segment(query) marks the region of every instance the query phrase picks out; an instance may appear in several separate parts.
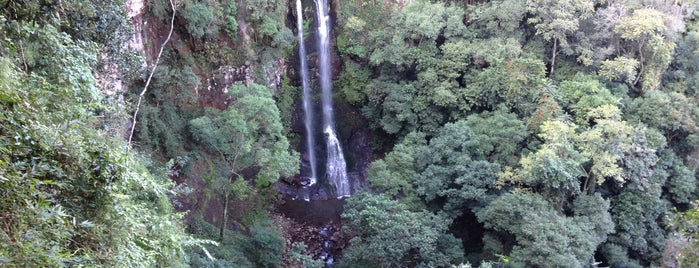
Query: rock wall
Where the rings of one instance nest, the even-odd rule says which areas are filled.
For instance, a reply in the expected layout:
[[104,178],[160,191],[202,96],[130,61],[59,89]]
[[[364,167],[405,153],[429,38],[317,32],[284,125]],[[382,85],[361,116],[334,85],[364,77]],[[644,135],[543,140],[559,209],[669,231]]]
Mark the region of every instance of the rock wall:
[[140,52],[144,53],[143,28],[144,23],[143,16],[145,12],[145,7],[144,0],[127,0],[126,7],[128,16],[131,21],[134,28],[134,33],[128,43],[128,47]]

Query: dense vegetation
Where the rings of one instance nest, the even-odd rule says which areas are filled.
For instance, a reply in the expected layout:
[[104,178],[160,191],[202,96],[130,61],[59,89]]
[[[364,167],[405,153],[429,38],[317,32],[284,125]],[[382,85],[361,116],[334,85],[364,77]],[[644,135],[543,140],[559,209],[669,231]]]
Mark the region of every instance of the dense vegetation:
[[124,140],[118,136],[124,108],[117,103],[115,94],[105,95],[106,89],[97,85],[95,76],[101,69],[110,64],[127,73],[130,67],[127,59],[121,62],[100,58],[98,53],[107,51],[113,55],[120,55],[122,43],[128,36],[128,23],[123,15],[124,6],[110,1],[94,1],[87,3],[64,1],[61,7],[37,1],[2,1],[0,20],[0,160],[0,265],[25,267],[94,266],[185,266],[186,248],[203,243],[186,234],[182,226],[183,214],[174,212],[169,197],[173,192],[167,169],[162,165],[152,163],[147,157],[129,150]]
[[[344,217],[352,222],[375,215],[368,211],[387,210],[393,215],[429,212],[442,219],[439,227],[419,223],[418,219],[400,220],[405,225],[417,224],[438,233],[452,233],[463,239],[466,259],[472,262],[487,260],[515,266],[585,267],[599,260],[615,267],[672,265],[681,250],[682,239],[673,236],[672,208],[687,209],[696,197],[696,178],[699,110],[697,90],[699,20],[690,1],[526,1],[494,0],[475,3],[414,1],[406,4],[341,2],[338,12],[338,48],[345,66],[338,84],[347,100],[360,107],[367,118],[397,141],[385,158],[372,163],[369,179],[373,190],[381,195],[361,194],[350,200]],[[381,236],[365,226],[348,225],[348,232],[356,236],[347,252],[366,249],[376,253],[378,248],[397,250],[403,253],[346,255],[342,262],[349,265],[357,261],[393,266],[432,265],[431,260],[419,258],[424,251],[439,249],[436,245],[403,247],[401,236]],[[377,198],[398,201],[402,206],[373,201]],[[449,256],[445,248],[443,260],[463,261]],[[371,207],[356,211],[356,203]]]
[[[586,267],[598,262],[614,267],[699,266],[699,213],[696,207],[699,152],[699,18],[694,1],[628,0],[579,0],[387,1],[334,1],[334,38],[338,75],[335,80],[335,102],[359,109],[376,134],[372,144],[378,156],[368,169],[370,187],[346,200],[341,234],[349,240],[337,267],[471,267]],[[133,147],[123,140],[136,97],[143,89],[145,73],[139,53],[125,46],[132,33],[124,1],[64,1],[7,0],[0,3],[0,266],[319,267],[304,243],[292,243],[272,210],[280,195],[271,187],[280,179],[298,174],[300,156],[290,148],[301,139],[292,129],[298,92],[294,62],[294,1],[177,0],[173,11],[168,0],[146,1],[145,56],[150,64],[174,13],[175,27],[138,115]]]

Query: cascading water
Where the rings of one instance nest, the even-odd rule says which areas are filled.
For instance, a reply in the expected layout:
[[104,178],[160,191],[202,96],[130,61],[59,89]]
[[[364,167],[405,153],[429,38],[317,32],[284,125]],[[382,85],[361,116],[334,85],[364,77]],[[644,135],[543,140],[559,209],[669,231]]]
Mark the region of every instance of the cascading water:
[[[328,5],[326,0],[315,0],[318,25],[318,55],[321,95],[323,132],[326,138],[327,157],[326,166],[326,176],[330,185],[334,188],[335,195],[339,198],[350,196],[351,191],[346,168],[346,164],[339,140],[336,135],[333,111],[331,76],[329,24]],[[315,150],[316,143],[314,135],[313,116],[310,87],[304,40],[303,23],[303,9],[301,0],[296,0],[297,24],[299,43],[300,70],[303,90],[303,105],[305,116],[306,141],[311,171],[311,175],[307,187],[315,184],[317,180],[317,172]]]
[[[306,58],[307,54],[304,38],[303,9],[302,0],[296,0],[297,24],[299,43],[300,71],[303,93],[302,99],[303,103],[306,136],[307,154],[310,164],[310,178],[305,182],[301,183],[305,185],[284,204],[283,210],[286,215],[306,221],[310,220],[323,222],[324,226],[320,227],[317,239],[321,240],[320,253],[316,257],[324,262],[326,267],[331,267],[339,250],[335,244],[333,236],[334,232],[333,221],[338,220],[345,200],[339,200],[352,194],[344,156],[335,129],[332,98],[329,30],[328,0],[316,0],[316,10],[318,26],[318,58],[318,66],[321,94],[322,116],[322,128],[315,128],[313,112],[313,104],[311,100],[311,82]],[[318,172],[322,172],[322,166],[317,166],[316,147],[321,143],[313,138],[319,137],[321,130],[325,138],[327,159],[325,165],[327,183],[316,183],[318,178]],[[330,198],[333,192],[338,199]],[[301,198],[307,202],[300,201]]]
[[345,197],[349,197],[351,193],[348,177],[346,171],[346,164],[340,144],[331,127],[327,126],[324,133],[325,133],[327,140],[327,147],[328,159],[326,164],[327,176],[330,182],[334,186],[337,198]]
[[299,43],[299,49],[300,63],[303,97],[303,106],[305,117],[306,142],[311,172],[311,176],[308,183],[309,186],[315,184],[317,179],[315,150],[314,149],[315,144],[313,132],[313,127],[312,108],[311,97],[307,63],[306,60],[306,51],[304,42],[303,19],[302,0],[296,0],[297,24]]
[[330,53],[329,22],[328,5],[327,0],[315,0],[318,25],[319,63],[320,76],[322,96],[321,105],[322,103],[324,131],[326,137],[327,155],[326,170],[328,181],[335,187],[335,193],[338,198],[347,197],[351,195],[346,168],[346,164],[339,141],[336,136],[334,128],[334,121],[332,95]]

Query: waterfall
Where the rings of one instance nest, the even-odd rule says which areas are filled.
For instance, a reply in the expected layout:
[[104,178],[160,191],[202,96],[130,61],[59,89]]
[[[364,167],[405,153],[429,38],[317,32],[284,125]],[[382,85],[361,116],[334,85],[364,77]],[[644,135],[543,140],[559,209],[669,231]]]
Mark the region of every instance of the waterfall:
[[308,184],[309,186],[315,184],[317,179],[315,149],[314,151],[315,144],[313,132],[313,127],[312,108],[311,97],[307,63],[306,60],[306,51],[304,42],[303,21],[303,13],[301,0],[296,0],[297,22],[299,45],[299,51],[302,86],[304,116],[306,135],[306,142],[311,171],[311,176]]
[[351,196],[348,178],[346,170],[346,164],[340,144],[335,134],[333,112],[331,76],[329,22],[328,5],[327,0],[315,0],[318,24],[319,65],[322,96],[322,104],[324,131],[326,139],[327,153],[326,171],[329,182],[335,189],[335,193],[338,198]]
[[346,171],[346,164],[340,144],[333,130],[330,126],[327,126],[324,132],[327,139],[327,144],[328,156],[326,165],[328,181],[334,186],[336,195],[338,198],[350,196],[350,187],[348,177]]
[[[348,197],[351,193],[349,179],[347,173],[346,164],[339,140],[336,135],[333,111],[330,54],[329,20],[327,0],[315,0],[318,25],[318,54],[321,94],[322,116],[323,130],[326,140],[327,155],[326,168],[326,177],[330,185],[334,188],[334,192],[337,198]],[[310,83],[306,58],[306,51],[304,42],[303,23],[303,10],[301,0],[296,0],[297,22],[299,45],[300,69],[303,91],[303,105],[305,116],[306,141],[311,170],[311,177],[307,186],[315,184],[317,179],[317,172],[315,150],[316,142],[314,138],[313,113],[312,108]]]

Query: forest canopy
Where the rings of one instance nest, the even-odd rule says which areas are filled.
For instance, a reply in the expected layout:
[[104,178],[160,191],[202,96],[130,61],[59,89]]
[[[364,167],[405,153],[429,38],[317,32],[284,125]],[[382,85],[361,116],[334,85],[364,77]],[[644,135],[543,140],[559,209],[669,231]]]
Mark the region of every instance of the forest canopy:
[[[364,187],[347,200],[335,223],[341,226],[332,237],[338,267],[699,267],[699,193],[697,189],[699,147],[699,6],[692,0],[533,0],[399,1],[353,0],[331,2],[334,101],[341,119],[339,138],[348,151],[370,148],[372,157],[357,174],[366,177]],[[301,144],[301,85],[297,49],[300,42],[315,43],[312,1],[305,1],[300,15],[291,0],[147,0],[137,17],[128,17],[129,1],[76,1],[0,0],[0,266],[209,267],[322,267],[318,226],[305,226],[286,218],[280,208],[288,201],[278,186],[296,184],[306,159]],[[295,40],[295,16],[303,16],[307,40]],[[317,79],[315,52],[310,53],[312,80]],[[364,148],[349,140],[354,135],[366,137]],[[134,33],[145,38],[138,49],[131,44]],[[133,126],[134,143],[124,140]]]

